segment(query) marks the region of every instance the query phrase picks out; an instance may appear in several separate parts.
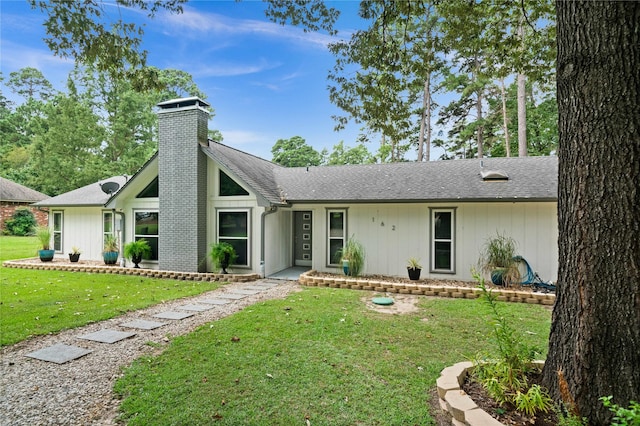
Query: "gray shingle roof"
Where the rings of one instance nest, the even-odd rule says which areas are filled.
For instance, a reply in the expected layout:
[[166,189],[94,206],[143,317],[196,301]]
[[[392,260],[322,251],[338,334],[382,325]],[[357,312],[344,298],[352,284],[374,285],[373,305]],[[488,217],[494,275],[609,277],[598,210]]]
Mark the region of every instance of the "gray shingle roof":
[[[202,149],[212,158],[231,171],[265,199],[274,204],[305,202],[406,202],[419,201],[423,202],[474,201],[557,201],[558,157],[529,157],[495,158],[383,164],[286,168],[219,143],[210,143],[210,147]],[[508,175],[508,180],[483,180],[482,175],[494,176],[489,171],[500,171]]]
[[[275,173],[278,184],[284,189],[286,200],[290,202],[391,202],[432,201],[436,202],[451,201],[506,201],[519,200],[538,201],[557,201],[558,157],[516,157],[512,158],[494,158],[384,164],[313,167],[308,168],[278,168]],[[508,174],[508,180],[482,180],[481,170],[499,170]]]
[[129,179],[125,176],[116,176],[94,183],[85,186],[34,204],[38,206],[51,207],[74,206],[104,206],[117,192],[110,195],[102,191],[101,185],[107,182],[116,182],[119,186],[118,192]]
[[4,178],[0,177],[0,201],[9,202],[18,202],[31,203],[43,200],[49,198],[49,196],[37,191],[12,181]]

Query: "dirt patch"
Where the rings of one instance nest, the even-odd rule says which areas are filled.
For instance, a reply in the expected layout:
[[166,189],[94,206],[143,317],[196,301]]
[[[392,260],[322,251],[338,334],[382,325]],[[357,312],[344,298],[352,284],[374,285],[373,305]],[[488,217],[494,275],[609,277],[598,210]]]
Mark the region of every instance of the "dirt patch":
[[380,297],[379,295],[367,296],[360,299],[370,309],[378,312],[390,314],[405,314],[419,311],[417,304],[418,300],[418,296],[403,295],[393,294],[392,296],[386,295],[383,297],[390,297],[395,302],[390,305],[379,305],[372,302],[373,297]]

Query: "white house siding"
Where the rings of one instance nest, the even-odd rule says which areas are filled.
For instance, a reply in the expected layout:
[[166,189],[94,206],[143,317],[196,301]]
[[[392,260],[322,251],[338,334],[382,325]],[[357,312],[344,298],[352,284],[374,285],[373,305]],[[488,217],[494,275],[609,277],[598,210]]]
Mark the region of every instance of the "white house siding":
[[102,260],[102,213],[104,209],[100,207],[66,207],[62,209],[51,209],[63,212],[63,242],[62,240],[63,252],[57,256],[66,257],[74,245],[81,250],[81,260]]
[[293,261],[292,247],[293,243],[292,230],[292,211],[288,209],[279,209],[274,213],[270,213],[265,216],[265,239],[264,246],[265,273],[267,276],[287,268],[291,266]]
[[[354,236],[364,245],[366,252],[366,262],[364,274],[381,274],[399,276],[406,276],[406,262],[411,257],[419,258],[423,266],[422,278],[434,278],[472,280],[471,270],[477,263],[480,252],[487,238],[499,232],[513,237],[518,243],[518,251],[545,280],[555,280],[557,273],[557,226],[556,203],[456,203],[434,204],[361,204],[349,205],[333,204],[329,206],[307,205],[296,205],[297,209],[313,210],[314,214],[314,241],[313,268],[325,272],[340,272],[339,268],[328,266],[326,261],[327,227],[326,208],[347,208],[347,233],[349,237]],[[455,274],[433,273],[429,272],[430,258],[430,208],[455,208]]]
[[[247,210],[249,213],[249,267],[232,267],[231,270],[238,273],[260,272],[261,214],[264,210],[264,207],[259,206],[255,193],[249,188],[245,186],[241,180],[235,177],[232,173],[224,171],[249,193],[249,195],[243,196],[219,196],[219,168],[217,164],[212,161],[208,161],[208,182],[207,233],[208,247],[217,242],[218,237],[217,222],[217,214],[218,210]],[[213,271],[213,266],[209,256],[207,259],[207,271]]]

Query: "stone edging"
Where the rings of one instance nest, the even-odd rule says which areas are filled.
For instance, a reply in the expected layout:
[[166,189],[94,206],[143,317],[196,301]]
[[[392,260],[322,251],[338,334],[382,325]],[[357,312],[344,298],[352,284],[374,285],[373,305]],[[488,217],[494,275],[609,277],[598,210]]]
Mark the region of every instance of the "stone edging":
[[[442,370],[440,377],[436,380],[437,391],[441,408],[452,416],[452,426],[502,426],[505,425],[477,406],[473,400],[462,390],[462,386],[465,381],[467,376],[473,369],[473,362],[460,362]],[[544,366],[544,361],[534,361],[532,364],[541,368]]]
[[[312,270],[302,274],[299,278],[300,285],[352,289],[405,294],[473,299],[480,297],[481,290],[477,288],[424,284],[415,284],[397,283],[348,277],[326,277],[313,275],[317,272]],[[533,304],[553,305],[555,301],[555,294],[551,293],[532,292],[503,289],[492,289],[498,300],[503,301]]]
[[237,282],[249,282],[257,280],[261,278],[258,274],[226,274],[183,272],[168,271],[148,269],[140,269],[106,265],[87,265],[79,264],[73,265],[49,263],[31,263],[20,261],[4,261],[3,266],[9,268],[25,269],[48,270],[57,270],[75,272],[98,273],[126,275],[140,276],[144,277],[193,281],[214,281]]

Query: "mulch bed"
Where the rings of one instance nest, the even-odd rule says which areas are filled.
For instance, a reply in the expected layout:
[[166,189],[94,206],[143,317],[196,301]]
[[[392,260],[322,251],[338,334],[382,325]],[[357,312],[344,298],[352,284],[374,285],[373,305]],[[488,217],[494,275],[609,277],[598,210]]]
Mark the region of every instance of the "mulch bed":
[[[524,415],[516,411],[514,406],[510,404],[500,405],[492,398],[487,393],[480,383],[473,381],[472,377],[468,376],[462,388],[479,407],[505,425],[523,425],[546,426],[554,426],[558,424],[557,415],[555,411],[551,410],[547,413],[540,413],[533,418]],[[542,374],[536,372],[528,375],[527,380],[530,385],[537,384],[541,384]]]

